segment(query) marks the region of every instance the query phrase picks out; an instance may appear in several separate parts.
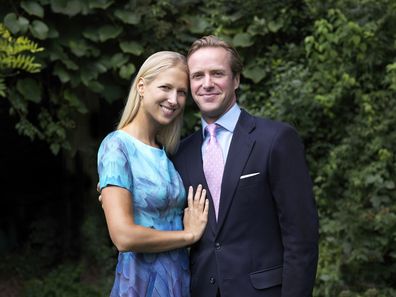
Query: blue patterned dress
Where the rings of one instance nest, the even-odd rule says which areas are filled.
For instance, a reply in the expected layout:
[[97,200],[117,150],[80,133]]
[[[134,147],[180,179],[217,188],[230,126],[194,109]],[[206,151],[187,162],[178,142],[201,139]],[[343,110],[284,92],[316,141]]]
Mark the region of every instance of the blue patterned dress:
[[[143,226],[160,230],[182,230],[182,213],[185,206],[185,192],[181,178],[168,158],[164,150],[148,146],[120,129],[111,133],[102,141],[98,153],[98,168],[101,190],[108,185],[115,185],[126,189],[132,192],[135,223]],[[187,249],[183,248],[166,252],[151,253],[119,252],[114,284],[110,296],[146,297],[153,296],[170,297],[189,296],[189,284],[190,280]]]

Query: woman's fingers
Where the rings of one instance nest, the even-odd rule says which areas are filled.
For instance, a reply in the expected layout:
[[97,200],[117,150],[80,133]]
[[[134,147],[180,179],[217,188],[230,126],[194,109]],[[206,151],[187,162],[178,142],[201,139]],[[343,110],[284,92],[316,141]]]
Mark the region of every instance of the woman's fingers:
[[192,208],[197,209],[201,211],[204,211],[206,196],[206,191],[207,190],[203,189],[202,184],[198,185],[196,191],[194,195],[191,193],[193,193],[193,189],[190,185],[189,190],[189,194],[188,199],[193,196],[194,198],[188,201],[188,205],[192,210]]
[[188,208],[190,208],[190,210],[193,206],[193,188],[191,185],[188,190],[188,199],[187,197]]
[[201,194],[202,190],[202,186],[203,185],[199,184],[195,193],[194,199],[194,203],[195,202],[199,201]]
[[200,205],[201,205],[203,206],[206,199],[206,191],[207,190],[203,189],[200,197]]
[[209,210],[209,200],[207,199],[205,199],[204,208],[203,213],[205,217],[205,219],[207,219]]
[[201,193],[201,195],[198,202],[197,207],[200,212],[203,212],[204,211],[205,203],[206,191],[204,188]]

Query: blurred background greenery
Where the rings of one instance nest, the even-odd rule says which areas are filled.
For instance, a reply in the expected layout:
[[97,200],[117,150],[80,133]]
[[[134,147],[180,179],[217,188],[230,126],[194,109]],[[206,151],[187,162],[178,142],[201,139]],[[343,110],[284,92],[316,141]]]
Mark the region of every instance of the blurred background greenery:
[[[203,35],[214,34],[232,43],[241,54],[245,65],[239,96],[240,106],[257,115],[289,122],[297,128],[304,141],[320,216],[320,257],[314,297],[369,297],[396,296],[396,155],[396,1],[392,0],[226,0],[144,0],[117,1],[105,0],[49,0],[27,1],[2,0],[0,11],[0,122],[2,141],[0,153],[0,181],[2,192],[0,215],[0,296],[37,297],[107,296],[112,283],[117,254],[109,239],[102,211],[97,199],[96,153],[101,139],[115,128],[136,69],[148,55],[159,50],[174,50],[185,53],[192,41]],[[191,99],[186,110],[184,136],[196,129],[200,118]]]

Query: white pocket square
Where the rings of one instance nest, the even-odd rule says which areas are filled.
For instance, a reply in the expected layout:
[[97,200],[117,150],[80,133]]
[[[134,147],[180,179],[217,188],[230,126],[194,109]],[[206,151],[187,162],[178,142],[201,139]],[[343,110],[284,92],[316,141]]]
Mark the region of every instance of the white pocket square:
[[259,172],[255,172],[257,173],[254,173],[243,175],[239,178],[242,179],[243,179],[258,175],[261,173]]

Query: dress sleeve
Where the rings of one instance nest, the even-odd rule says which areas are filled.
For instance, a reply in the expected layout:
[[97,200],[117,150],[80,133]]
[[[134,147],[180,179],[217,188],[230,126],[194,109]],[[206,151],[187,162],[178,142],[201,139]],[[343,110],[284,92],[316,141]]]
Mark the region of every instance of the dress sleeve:
[[125,148],[125,144],[119,138],[115,137],[111,137],[107,136],[103,141],[100,146],[98,153],[98,163],[99,185],[100,189],[110,185],[118,186],[126,189],[132,192],[133,184],[132,171],[127,156],[127,151]]

